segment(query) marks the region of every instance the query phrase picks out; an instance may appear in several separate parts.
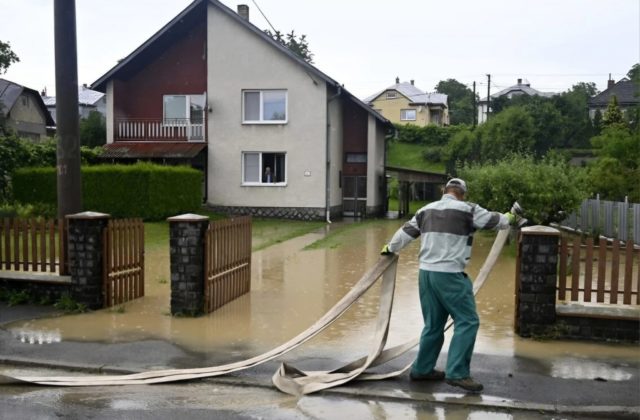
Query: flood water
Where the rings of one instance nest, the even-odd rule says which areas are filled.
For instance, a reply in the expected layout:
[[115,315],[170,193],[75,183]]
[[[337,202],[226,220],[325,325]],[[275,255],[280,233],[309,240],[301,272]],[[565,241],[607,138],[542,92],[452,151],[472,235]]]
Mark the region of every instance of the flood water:
[[[61,341],[123,342],[144,339],[163,339],[195,352],[225,351],[238,360],[256,355],[279,345],[310,326],[342,297],[378,259],[380,249],[400,225],[402,221],[373,221],[349,230],[338,247],[312,250],[302,250],[308,245],[324,237],[327,230],[335,228],[337,223],[319,231],[272,246],[252,254],[252,291],[211,314],[197,318],[179,318],[170,316],[169,300],[170,296],[168,246],[146,250],[146,297],[126,304],[122,309],[115,308],[83,314],[16,323],[6,326],[17,339],[37,345]],[[580,362],[583,373],[616,380],[616,372],[599,372],[600,366],[588,360],[607,358],[638,361],[638,346],[561,341],[537,341],[519,338],[513,331],[515,258],[506,249],[476,299],[481,322],[475,352],[490,354],[553,359],[552,374],[563,377],[579,377],[581,371],[575,369],[576,361]],[[330,327],[297,351],[310,354],[330,354],[338,358],[352,359],[366,352],[374,331],[378,307],[379,286],[376,286]],[[389,345],[399,344],[419,335],[422,325],[417,286],[418,265],[417,258],[419,243],[415,241],[400,255]],[[473,277],[477,274],[491,247],[494,237],[490,235],[477,235],[474,242],[472,261],[467,271]]]

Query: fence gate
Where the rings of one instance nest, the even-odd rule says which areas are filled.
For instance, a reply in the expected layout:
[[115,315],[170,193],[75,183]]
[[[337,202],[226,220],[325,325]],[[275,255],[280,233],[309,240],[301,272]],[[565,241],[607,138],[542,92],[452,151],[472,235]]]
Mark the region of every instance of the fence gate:
[[236,218],[216,221],[210,223],[205,236],[205,283],[204,287],[205,313],[209,313],[242,295],[250,291],[251,277],[251,216],[245,216]]
[[123,219],[119,220],[109,220],[108,225],[103,231],[103,280],[104,307],[111,307],[144,296],[144,225],[141,219]]

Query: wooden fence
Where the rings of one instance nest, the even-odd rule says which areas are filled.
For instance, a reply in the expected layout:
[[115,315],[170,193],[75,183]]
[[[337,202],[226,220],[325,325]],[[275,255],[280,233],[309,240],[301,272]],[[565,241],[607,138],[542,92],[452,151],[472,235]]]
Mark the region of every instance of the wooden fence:
[[596,245],[592,236],[583,241],[581,237],[568,238],[562,235],[560,244],[559,261],[558,299],[574,301],[635,305],[640,304],[640,295],[637,290],[640,282],[640,270],[638,266],[640,258],[640,247],[636,246],[630,240],[623,244],[617,239],[610,241],[601,237]]
[[631,240],[636,244],[640,245],[640,204],[636,203],[607,201],[597,198],[583,201],[579,210],[573,213],[566,219],[560,223],[560,226],[581,232],[597,235],[602,235],[608,238],[616,238],[624,241]]
[[68,275],[67,240],[66,223],[64,219],[56,220],[5,218],[0,221],[0,269],[27,272],[55,273],[61,275]]
[[103,231],[103,279],[104,307],[111,307],[144,296],[144,225],[142,219],[124,219],[120,220],[109,220],[108,225]]
[[250,291],[251,277],[251,216],[245,216],[236,218],[211,222],[207,230],[205,238],[205,312],[209,313],[242,295]]

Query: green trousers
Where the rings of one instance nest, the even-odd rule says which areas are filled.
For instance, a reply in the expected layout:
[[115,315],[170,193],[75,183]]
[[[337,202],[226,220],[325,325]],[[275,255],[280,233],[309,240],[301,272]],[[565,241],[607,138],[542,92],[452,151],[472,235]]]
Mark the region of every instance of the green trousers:
[[417,375],[430,373],[434,368],[444,341],[444,328],[449,314],[454,322],[454,334],[450,344],[447,360],[446,377],[450,379],[462,379],[470,376],[470,364],[479,323],[471,281],[464,273],[457,273],[439,272],[420,270],[419,277],[419,291],[424,324],[417,357],[412,367],[412,372]]

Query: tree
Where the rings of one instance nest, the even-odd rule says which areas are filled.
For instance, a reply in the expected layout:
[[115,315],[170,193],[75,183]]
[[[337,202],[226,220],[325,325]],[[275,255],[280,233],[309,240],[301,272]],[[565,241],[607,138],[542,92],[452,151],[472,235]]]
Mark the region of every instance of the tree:
[[20,61],[18,56],[13,52],[10,46],[10,43],[6,42],[6,43],[0,40],[0,74],[4,74],[11,65],[16,62]]
[[106,124],[103,115],[97,111],[91,111],[87,118],[80,119],[80,144],[83,146],[94,147],[104,145],[106,142]]
[[597,158],[589,167],[589,184],[593,194],[599,193],[603,199],[622,201],[626,195],[632,202],[640,202],[640,155],[640,133],[629,129],[624,125],[618,124],[604,128],[601,134],[591,139]]
[[557,156],[551,156],[538,162],[530,155],[511,155],[495,163],[463,166],[459,174],[466,180],[469,190],[469,200],[483,203],[490,210],[503,211],[509,209],[514,201],[518,201],[525,210],[525,217],[535,224],[547,224],[560,221],[569,213],[576,209],[587,195],[580,169],[571,166]]
[[640,83],[640,63],[637,63],[632,66],[632,68],[628,71],[627,76],[630,80],[637,81],[635,82]]
[[297,36],[293,30],[289,33],[284,35],[279,31],[272,32],[269,30],[265,30],[265,33],[303,59],[307,63],[313,64],[313,58],[314,54],[310,51],[306,35]]
[[572,86],[572,88],[562,93],[551,98],[552,102],[564,118],[564,147],[589,148],[589,140],[594,134],[594,127],[589,117],[587,104],[589,99],[598,93],[595,83],[585,83],[581,82]]
[[617,125],[621,125],[625,124],[624,116],[618,105],[617,96],[613,95],[603,115],[602,122],[604,127],[611,127]]
[[474,120],[474,115],[476,111],[473,91],[466,86],[455,79],[447,79],[438,83],[435,88],[436,92],[448,95],[448,103],[451,125],[461,124],[472,124]]

